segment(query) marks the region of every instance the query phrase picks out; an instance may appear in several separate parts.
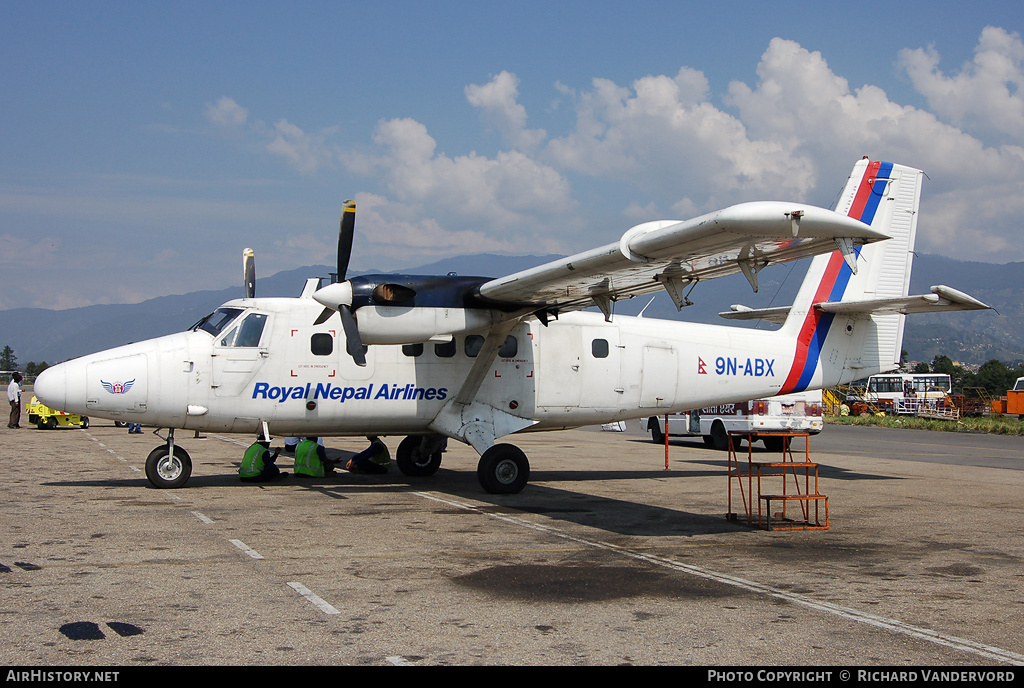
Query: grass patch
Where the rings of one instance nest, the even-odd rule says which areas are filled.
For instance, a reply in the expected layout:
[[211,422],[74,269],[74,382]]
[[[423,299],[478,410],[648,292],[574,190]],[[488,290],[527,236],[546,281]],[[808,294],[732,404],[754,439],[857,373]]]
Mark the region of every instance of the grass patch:
[[1012,416],[997,416],[965,417],[955,421],[918,418],[911,416],[829,416],[825,418],[826,423],[840,425],[867,426],[954,432],[980,433],[1006,435],[1024,435],[1024,422]]

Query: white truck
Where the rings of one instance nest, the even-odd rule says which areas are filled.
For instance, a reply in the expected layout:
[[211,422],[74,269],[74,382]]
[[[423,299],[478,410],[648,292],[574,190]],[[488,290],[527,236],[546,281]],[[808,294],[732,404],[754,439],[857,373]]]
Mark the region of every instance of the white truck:
[[[799,393],[721,405],[668,415],[668,436],[701,436],[705,444],[720,450],[728,450],[728,432],[750,433],[750,441],[761,440],[769,450],[780,451],[786,438],[777,436],[758,437],[757,433],[790,432],[817,434],[823,429],[823,407],[821,390]],[[665,443],[665,416],[651,416],[644,422],[655,443]]]

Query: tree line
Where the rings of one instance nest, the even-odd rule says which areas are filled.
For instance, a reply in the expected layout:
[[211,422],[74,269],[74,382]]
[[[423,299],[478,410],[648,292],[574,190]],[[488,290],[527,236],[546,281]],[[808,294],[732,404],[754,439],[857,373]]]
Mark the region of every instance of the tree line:
[[[0,371],[9,371],[11,372],[19,370],[16,357],[13,348],[6,344],[0,352]],[[23,371],[27,376],[32,377],[39,374],[49,366],[45,361],[38,363],[30,361],[24,367]]]
[[1024,363],[1014,367],[995,359],[990,360],[979,367],[977,371],[968,370],[964,366],[956,365],[947,355],[936,355],[931,363],[921,362],[912,369],[913,373],[938,373],[950,375],[953,393],[962,393],[965,388],[983,388],[993,397],[1000,397],[1005,395],[1007,391],[1013,389],[1016,379],[1024,376]]

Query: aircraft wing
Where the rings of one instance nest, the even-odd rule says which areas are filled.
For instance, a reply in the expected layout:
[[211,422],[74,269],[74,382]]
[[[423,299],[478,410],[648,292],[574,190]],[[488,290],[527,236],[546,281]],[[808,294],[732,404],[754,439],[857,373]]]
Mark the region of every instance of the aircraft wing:
[[[945,311],[970,310],[982,310],[991,308],[984,303],[960,291],[944,285],[937,285],[930,288],[932,293],[902,297],[858,300],[839,302],[822,302],[814,304],[814,308],[823,312],[855,314],[878,313],[889,313],[912,314]],[[723,318],[738,320],[763,320],[776,323],[783,323],[788,315],[790,307],[755,309],[733,304],[730,311],[718,313]]]
[[486,282],[479,287],[479,296],[486,302],[532,307],[537,311],[567,311],[598,305],[609,319],[611,302],[666,288],[678,308],[689,303],[682,291],[699,281],[743,271],[755,292],[757,288],[757,273],[765,266],[841,249],[853,269],[857,268],[854,247],[889,238],[866,224],[836,212],[803,204],[771,201],[740,204],[687,221],[658,221],[641,224],[627,231],[617,242]]

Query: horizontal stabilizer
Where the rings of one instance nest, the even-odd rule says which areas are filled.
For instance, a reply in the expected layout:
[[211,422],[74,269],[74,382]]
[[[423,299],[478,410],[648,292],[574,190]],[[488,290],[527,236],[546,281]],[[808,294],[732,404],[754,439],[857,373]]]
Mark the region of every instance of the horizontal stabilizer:
[[763,320],[769,322],[780,324],[784,323],[789,314],[791,306],[768,308],[763,308],[757,309],[737,304],[731,305],[731,310],[719,313],[720,317],[736,320]]
[[977,310],[990,309],[988,305],[962,292],[944,285],[930,287],[931,294],[889,298],[857,300],[834,303],[817,303],[814,307],[824,312],[837,313],[891,313],[912,314],[944,311]]
[[[977,310],[990,309],[988,305],[960,291],[944,285],[931,286],[931,294],[889,298],[866,299],[837,302],[820,302],[814,304],[814,308],[822,312],[852,314],[888,313],[913,314],[944,311]],[[740,305],[732,305],[730,311],[718,313],[723,318],[737,320],[762,320],[774,323],[784,323],[790,311],[790,307],[782,307],[755,309]]]

